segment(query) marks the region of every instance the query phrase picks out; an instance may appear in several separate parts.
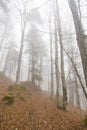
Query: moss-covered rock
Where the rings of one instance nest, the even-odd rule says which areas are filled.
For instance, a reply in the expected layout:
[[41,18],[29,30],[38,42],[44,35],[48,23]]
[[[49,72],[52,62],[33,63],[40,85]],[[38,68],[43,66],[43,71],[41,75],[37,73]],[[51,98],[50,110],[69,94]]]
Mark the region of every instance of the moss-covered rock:
[[11,93],[9,93],[3,97],[2,101],[6,104],[11,106],[12,104],[13,106],[14,100],[14,95]]

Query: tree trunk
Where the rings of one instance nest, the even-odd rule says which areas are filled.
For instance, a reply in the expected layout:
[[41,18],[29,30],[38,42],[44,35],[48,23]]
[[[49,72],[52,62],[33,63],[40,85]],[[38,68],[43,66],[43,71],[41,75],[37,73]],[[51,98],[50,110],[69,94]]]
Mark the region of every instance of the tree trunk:
[[61,62],[61,76],[62,82],[63,96],[63,106],[66,110],[67,102],[67,91],[65,79],[65,75],[64,64],[64,55],[62,46],[63,46],[61,34],[61,23],[59,11],[59,8],[57,0],[56,1],[57,10],[58,22],[58,28],[59,38],[60,48]]
[[[72,83],[71,72],[69,75],[69,99],[70,103],[74,105],[74,85]],[[70,68],[71,70],[71,65]]]
[[28,67],[28,79],[26,80],[30,81],[30,73],[31,69],[30,71],[31,63],[31,49],[29,53],[29,54]]
[[[43,63],[41,55],[40,56],[40,68],[39,77],[42,78],[42,63]],[[39,85],[38,83],[40,89],[41,85],[41,80],[39,80]]]
[[22,31],[21,40],[21,44],[20,49],[18,62],[18,66],[16,74],[16,80],[15,84],[18,84],[20,79],[20,75],[21,67],[22,57],[23,51],[24,39],[26,26],[26,22],[24,25],[24,27]]
[[84,75],[86,84],[87,87],[87,44],[85,40],[85,36],[83,30],[82,24],[80,19],[76,5],[75,0],[68,0],[69,6],[71,10],[72,14],[75,27],[77,39],[77,41],[80,53],[82,62]]
[[50,55],[51,67],[51,97],[52,97],[54,92],[53,91],[53,52],[52,45],[52,41],[51,28],[50,23],[49,21],[49,26],[50,38]]
[[35,65],[34,52],[34,48],[32,46],[32,83],[35,84]]
[[54,23],[55,21],[55,64],[56,78],[56,87],[57,85],[56,95],[59,101],[59,91],[60,81],[59,70],[59,66],[58,62],[59,64],[58,59],[58,49],[57,36],[57,32],[56,19],[55,19]]
[[65,78],[64,65],[64,57],[63,50],[61,46],[62,44],[62,40],[60,35],[60,47],[61,51],[60,49],[61,53],[61,74],[62,82],[63,96],[63,107],[66,108],[67,102],[67,92]]
[[77,76],[75,70],[73,70],[74,72],[75,86],[76,97],[77,107],[80,108],[81,107],[80,104],[79,93],[78,89],[78,85]]
[[3,69],[4,75],[6,72],[7,67],[9,60],[9,58],[11,47],[9,47],[8,52],[6,57],[5,64]]
[[2,45],[3,45],[6,34],[7,28],[8,23],[6,23],[3,35],[1,40],[0,47],[0,51],[2,49]]
[[77,69],[75,64],[71,57],[70,57],[68,53],[63,47],[62,45],[62,47],[63,49],[66,54],[72,63],[72,64],[74,68],[79,81],[81,86],[86,99],[87,99],[87,95],[84,84],[83,84],[80,76]]

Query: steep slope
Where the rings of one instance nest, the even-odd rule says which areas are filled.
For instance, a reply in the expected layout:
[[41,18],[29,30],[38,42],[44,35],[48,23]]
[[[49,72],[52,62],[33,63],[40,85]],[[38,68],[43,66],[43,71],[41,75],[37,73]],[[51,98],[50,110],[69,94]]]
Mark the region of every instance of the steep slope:
[[[0,130],[37,130],[84,130],[81,125],[82,120],[80,116],[77,112],[70,111],[64,112],[64,111],[57,108],[55,102],[51,100],[50,99],[48,94],[43,92],[42,92],[35,87],[37,86],[35,86],[30,83],[26,82],[22,82],[21,84],[24,88],[25,86],[25,90],[21,91],[22,92],[18,95],[17,96],[16,93],[17,92],[13,92],[16,96],[15,97],[15,102],[13,106],[8,106],[1,103],[0,112],[0,116],[1,120],[0,125]],[[20,100],[21,99],[23,100]]]
[[[13,81],[9,78],[1,71],[0,72],[0,95],[3,95],[5,91],[8,86],[13,84]],[[0,98],[1,98],[1,97],[0,96]]]

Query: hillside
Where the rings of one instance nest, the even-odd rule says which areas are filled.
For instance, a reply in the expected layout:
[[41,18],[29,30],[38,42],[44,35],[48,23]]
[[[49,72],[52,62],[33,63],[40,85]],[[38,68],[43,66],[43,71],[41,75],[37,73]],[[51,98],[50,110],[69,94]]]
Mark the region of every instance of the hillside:
[[3,86],[7,86],[13,83],[13,81],[9,78],[1,71],[0,72],[0,87],[2,85]]
[[[13,81],[9,78],[2,71],[0,71],[0,96],[2,95],[4,95],[5,92],[5,93],[8,86],[13,84]],[[0,98],[1,98],[1,97]]]
[[[3,96],[1,94],[0,97],[0,130],[84,130],[81,125],[82,119],[80,115],[77,111],[76,109],[76,112],[74,107],[74,111],[71,109],[69,109],[73,107],[69,106],[68,108],[68,111],[66,112],[62,111],[64,110],[59,109],[56,107],[56,103],[52,100],[51,100],[49,95],[48,94],[37,89],[35,85],[34,87],[32,84],[33,83],[23,82],[21,84],[25,89],[20,93],[16,91],[18,90],[12,91],[11,91],[15,96],[15,101],[13,105],[11,106],[6,105],[1,102]],[[6,88],[4,88],[4,95],[7,91]]]

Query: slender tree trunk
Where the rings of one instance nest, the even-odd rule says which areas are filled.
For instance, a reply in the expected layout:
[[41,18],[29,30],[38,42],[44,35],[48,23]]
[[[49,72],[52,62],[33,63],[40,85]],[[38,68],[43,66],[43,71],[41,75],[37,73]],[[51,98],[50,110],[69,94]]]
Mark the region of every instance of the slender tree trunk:
[[74,72],[75,86],[76,97],[77,107],[80,108],[81,107],[80,104],[79,93],[78,89],[78,85],[77,76],[75,70],[73,70]]
[[[42,62],[42,57],[40,55],[40,68],[39,77],[42,78],[42,66],[43,60]],[[41,80],[39,80],[39,89],[41,86]]]
[[5,64],[3,69],[4,75],[6,73],[7,67],[9,60],[10,51],[11,47],[9,47],[8,52],[6,57]]
[[[5,37],[6,35],[7,27],[7,23],[6,23],[2,37],[0,44],[0,52],[2,49],[2,45],[3,47]],[[0,64],[1,62],[2,64],[3,56],[4,52],[2,51],[0,58]],[[1,64],[0,65],[1,67]]]
[[78,10],[80,18],[81,21],[81,13],[80,4],[80,0],[76,0],[78,1]]
[[[74,85],[72,83],[71,72],[69,75],[69,98],[70,104],[71,102],[74,106]],[[71,70],[71,65],[70,68]]]
[[31,49],[29,53],[29,54],[28,67],[28,79],[26,80],[30,81],[30,72],[31,60]]
[[61,50],[60,49],[61,53],[61,75],[62,81],[63,95],[63,107],[66,108],[67,102],[67,92],[65,78],[64,65],[64,57],[63,50],[61,46],[62,45],[62,41],[61,40],[62,40],[60,36],[60,48]]
[[35,84],[35,65],[34,52],[34,48],[32,46],[32,83]]
[[51,28],[50,23],[49,21],[49,26],[50,38],[50,55],[51,67],[51,97],[52,97],[54,92],[53,91],[53,52],[52,45],[52,41]]
[[20,74],[21,68],[22,58],[23,50],[24,40],[25,34],[26,24],[25,22],[24,27],[22,31],[21,40],[21,44],[20,49],[18,62],[18,66],[16,74],[16,80],[15,84],[18,84],[20,79]]
[[59,66],[58,62],[59,64],[58,59],[58,49],[57,36],[57,31],[56,20],[55,23],[55,64],[56,78],[56,87],[57,85],[56,95],[59,101],[59,91],[60,81],[59,70]]
[[67,89],[66,85],[65,76],[64,63],[64,55],[62,46],[63,46],[61,32],[61,23],[59,11],[59,8],[57,0],[56,1],[57,10],[58,22],[58,30],[59,36],[60,48],[61,62],[61,76],[62,82],[63,96],[63,106],[66,110],[67,102]]
[[[72,68],[72,73],[74,80],[74,87],[73,85],[74,88],[71,92],[71,93],[73,97],[71,98],[76,99],[74,101],[76,101],[77,104],[76,104],[79,109],[80,107],[80,101],[79,96],[78,83],[76,72],[74,68],[73,69],[73,64],[71,62]],[[73,47],[71,46],[72,59],[74,62],[74,56],[73,53],[74,55],[73,51]],[[74,104],[74,103],[73,101],[73,106]]]
[[50,93],[50,87],[49,80],[50,82],[49,70],[49,58],[48,60],[48,90]]
[[62,47],[63,49],[66,54],[72,63],[72,64],[74,68],[79,81],[81,86],[86,99],[87,99],[87,92],[86,92],[84,84],[83,84],[80,76],[77,69],[75,64],[71,57],[70,57],[68,53],[63,47],[62,45]]
[[1,50],[4,43],[4,40],[6,35],[7,27],[8,23],[6,23],[5,28],[3,34],[0,45],[0,50]]

